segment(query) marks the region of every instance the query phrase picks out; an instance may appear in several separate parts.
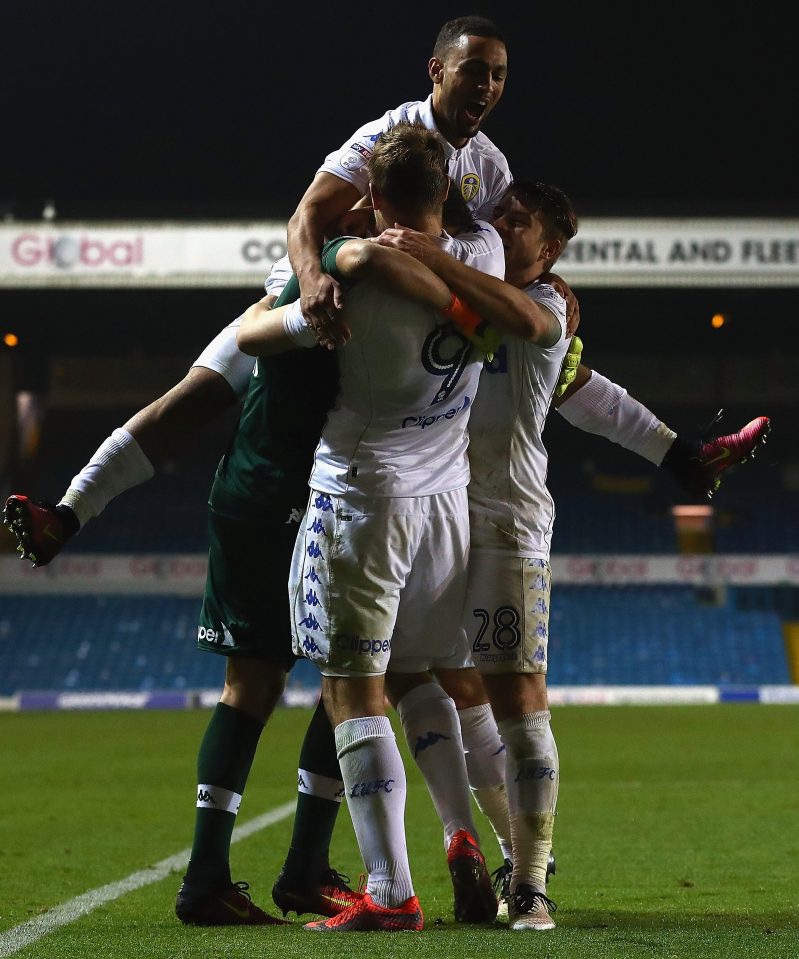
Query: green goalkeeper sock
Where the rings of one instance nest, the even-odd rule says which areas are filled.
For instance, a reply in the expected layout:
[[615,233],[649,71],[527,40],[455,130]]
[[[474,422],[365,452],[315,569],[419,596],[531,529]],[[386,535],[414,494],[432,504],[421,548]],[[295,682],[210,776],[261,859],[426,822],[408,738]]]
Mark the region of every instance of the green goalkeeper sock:
[[214,710],[199,749],[197,767],[198,778],[194,840],[186,878],[189,885],[211,888],[231,883],[229,863],[230,843],[238,809],[264,724],[238,709],[219,703]]
[[329,851],[333,830],[344,793],[344,787],[337,758],[334,733],[323,705],[320,700],[304,738],[299,758],[297,806],[291,843],[282,874],[292,882],[305,883],[310,878],[317,879],[329,866]]

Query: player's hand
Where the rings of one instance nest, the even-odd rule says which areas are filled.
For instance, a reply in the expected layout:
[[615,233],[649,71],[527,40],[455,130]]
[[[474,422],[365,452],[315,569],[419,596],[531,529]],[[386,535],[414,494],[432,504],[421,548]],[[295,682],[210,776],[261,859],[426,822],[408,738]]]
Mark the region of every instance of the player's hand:
[[349,340],[351,335],[348,327],[344,324],[339,315],[343,305],[343,297],[340,284],[326,273],[319,273],[300,280],[300,305],[307,324],[314,333],[319,344],[329,349],[333,349]]
[[427,266],[431,266],[431,260],[442,252],[433,238],[426,234],[403,227],[397,223],[393,228],[388,228],[376,237],[373,242],[400,250],[410,255]]
[[502,342],[503,336],[501,332],[484,321],[472,334],[462,334],[479,350],[484,354],[486,359],[490,362],[493,360],[494,356]]
[[555,396],[560,398],[574,380],[581,361],[581,356],[583,348],[583,344],[581,340],[578,336],[573,336],[570,341],[567,352],[563,360],[555,390]]
[[539,280],[554,287],[559,294],[565,299],[567,315],[566,336],[574,336],[579,326],[580,320],[580,313],[578,300],[568,284],[559,275],[550,272],[542,275]]

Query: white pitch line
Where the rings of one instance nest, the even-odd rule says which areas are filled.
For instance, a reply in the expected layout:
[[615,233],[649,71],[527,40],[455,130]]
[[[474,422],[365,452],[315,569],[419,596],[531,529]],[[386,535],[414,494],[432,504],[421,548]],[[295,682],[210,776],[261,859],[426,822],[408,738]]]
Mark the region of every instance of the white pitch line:
[[[0,933],[0,957],[10,956],[55,930],[76,920],[103,905],[137,889],[159,881],[174,871],[183,870],[187,866],[191,850],[187,848],[143,870],[133,873],[121,880],[96,888],[55,907],[36,917]],[[296,801],[292,800],[234,829],[231,842],[235,843],[247,838],[257,832],[286,818],[295,811]]]

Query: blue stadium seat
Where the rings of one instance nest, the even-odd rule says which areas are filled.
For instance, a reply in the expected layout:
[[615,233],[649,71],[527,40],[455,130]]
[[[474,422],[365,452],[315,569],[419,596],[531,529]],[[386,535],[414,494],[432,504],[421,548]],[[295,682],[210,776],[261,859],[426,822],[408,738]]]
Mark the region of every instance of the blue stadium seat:
[[[717,607],[704,604],[693,589],[685,587],[573,587],[556,585],[553,591],[550,630],[550,683],[554,685],[789,684],[779,613],[767,606],[769,594],[743,588],[729,591],[725,605]],[[104,596],[100,597],[4,596],[0,616],[0,694],[9,695],[20,689],[88,690],[121,689],[131,690],[221,688],[224,672],[223,658],[196,651],[194,640],[199,600],[157,596]],[[290,676],[289,687],[318,684],[316,668],[301,661]]]
[[734,597],[721,607],[703,605],[692,588],[661,586],[639,587],[572,587],[556,585],[553,591],[550,627],[550,684],[586,685],[667,684],[704,685],[777,684],[790,683],[779,614],[773,610],[756,611],[736,609]]

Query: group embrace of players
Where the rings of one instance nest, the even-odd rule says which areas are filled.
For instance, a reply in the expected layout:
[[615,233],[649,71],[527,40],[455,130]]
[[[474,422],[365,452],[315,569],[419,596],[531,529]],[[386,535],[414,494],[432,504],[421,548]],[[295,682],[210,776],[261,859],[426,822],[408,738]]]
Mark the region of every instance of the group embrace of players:
[[[726,438],[694,443],[679,437],[620,387],[579,364],[579,350],[569,348],[578,318],[577,300],[552,268],[578,226],[569,198],[555,186],[511,179],[506,159],[479,129],[502,95],[507,71],[506,41],[493,22],[465,16],[442,26],[428,67],[434,90],[425,102],[409,102],[361,128],[324,162],[289,224],[289,263],[277,263],[266,282],[266,295],[211,342],[181,383],[109,436],[55,507],[15,493],[6,503],[6,519],[25,555],[41,566],[115,495],[153,475],[152,462],[182,433],[244,397],[238,427],[216,473],[209,503],[210,553],[197,646],[226,656],[225,687],[200,746],[194,844],[175,910],[182,922],[201,925],[281,924],[252,902],[245,883],[231,881],[230,838],[259,739],[297,656],[309,657],[321,671],[322,695],[300,751],[297,811],[290,848],[271,894],[280,910],[324,916],[304,927],[313,931],[421,930],[424,916],[414,888],[404,835],[405,771],[384,703],[392,702],[442,823],[458,922],[493,922],[501,908],[512,931],[553,930],[555,905],[547,894],[560,766],[545,692],[554,504],[546,486],[547,456],[541,437],[550,404],[576,426],[605,436],[668,470],[695,495],[712,494],[723,469],[750,456],[770,428],[763,416]],[[328,861],[332,833],[341,800],[347,801],[367,876],[365,888],[355,892]],[[491,879],[473,820],[472,796],[492,824],[503,860]]]

